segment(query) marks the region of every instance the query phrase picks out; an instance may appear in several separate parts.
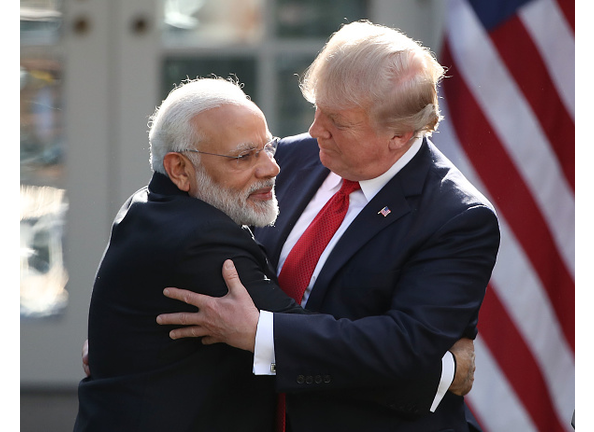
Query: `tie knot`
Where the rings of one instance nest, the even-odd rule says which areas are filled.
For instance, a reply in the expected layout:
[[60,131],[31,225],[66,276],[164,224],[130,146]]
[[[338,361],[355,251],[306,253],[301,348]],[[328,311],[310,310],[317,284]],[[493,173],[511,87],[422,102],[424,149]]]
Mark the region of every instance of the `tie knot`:
[[340,192],[347,196],[351,193],[359,189],[360,189],[360,187],[359,182],[347,180],[348,179],[343,179],[343,182],[341,187],[339,191]]

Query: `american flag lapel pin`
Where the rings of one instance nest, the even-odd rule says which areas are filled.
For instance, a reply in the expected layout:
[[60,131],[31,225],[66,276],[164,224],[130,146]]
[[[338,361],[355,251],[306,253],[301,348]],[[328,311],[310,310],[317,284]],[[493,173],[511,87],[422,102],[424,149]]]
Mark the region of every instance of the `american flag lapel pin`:
[[391,212],[391,210],[386,206],[377,213],[383,215],[385,217],[387,217]]

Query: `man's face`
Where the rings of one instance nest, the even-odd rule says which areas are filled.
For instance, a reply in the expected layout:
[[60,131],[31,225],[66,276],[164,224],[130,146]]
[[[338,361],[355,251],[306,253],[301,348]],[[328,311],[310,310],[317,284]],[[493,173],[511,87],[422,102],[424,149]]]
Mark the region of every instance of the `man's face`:
[[373,125],[364,108],[336,109],[317,105],[314,120],[309,130],[310,135],[318,140],[321,163],[332,171],[344,178],[355,181],[365,180],[375,178],[387,171],[408,148],[399,148],[400,143],[398,138],[388,130],[381,131]]
[[274,159],[263,150],[256,155],[252,150],[260,150],[273,138],[269,133],[264,114],[252,103],[244,105],[226,105],[203,112],[193,120],[207,138],[199,147],[199,151],[235,157],[244,154],[252,155],[241,160],[202,153],[200,157],[201,163],[196,168],[196,178],[189,193],[218,208],[227,214],[239,225],[267,226],[273,223],[278,213],[278,206],[274,192],[274,180],[280,170]]

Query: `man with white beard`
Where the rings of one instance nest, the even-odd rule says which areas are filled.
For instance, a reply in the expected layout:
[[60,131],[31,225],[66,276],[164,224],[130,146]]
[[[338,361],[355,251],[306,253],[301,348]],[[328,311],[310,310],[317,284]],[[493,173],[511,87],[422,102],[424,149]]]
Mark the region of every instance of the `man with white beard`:
[[278,140],[270,135],[264,115],[237,84],[223,79],[199,79],[188,82],[173,90],[151,118],[149,135],[153,176],[150,183],[131,196],[115,218],[109,243],[97,273],[90,306],[88,335],[90,375],[79,385],[79,411],[74,431],[89,431],[272,431],[276,404],[273,378],[252,375],[252,354],[223,344],[207,347],[195,340],[172,341],[168,334],[172,327],[158,325],[154,318],[160,313],[179,310],[178,303],[163,296],[164,287],[178,286],[209,295],[221,296],[228,292],[221,273],[224,260],[231,258],[246,279],[246,285],[256,304],[268,310],[304,312],[278,288],[275,274],[247,226],[265,226],[274,222],[278,213],[273,183],[280,169],[273,158]]

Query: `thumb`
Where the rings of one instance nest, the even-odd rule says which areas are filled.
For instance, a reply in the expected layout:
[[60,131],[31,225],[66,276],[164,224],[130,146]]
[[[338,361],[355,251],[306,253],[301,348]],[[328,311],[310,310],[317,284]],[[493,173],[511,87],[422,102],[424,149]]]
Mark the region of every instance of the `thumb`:
[[231,292],[238,291],[239,287],[243,287],[233,261],[228,259],[223,264],[222,274],[230,294]]
[[229,291],[226,296],[244,303],[245,305],[249,304],[253,306],[254,304],[252,299],[244,285],[242,284],[235,266],[232,260],[228,259],[223,264],[222,274]]

